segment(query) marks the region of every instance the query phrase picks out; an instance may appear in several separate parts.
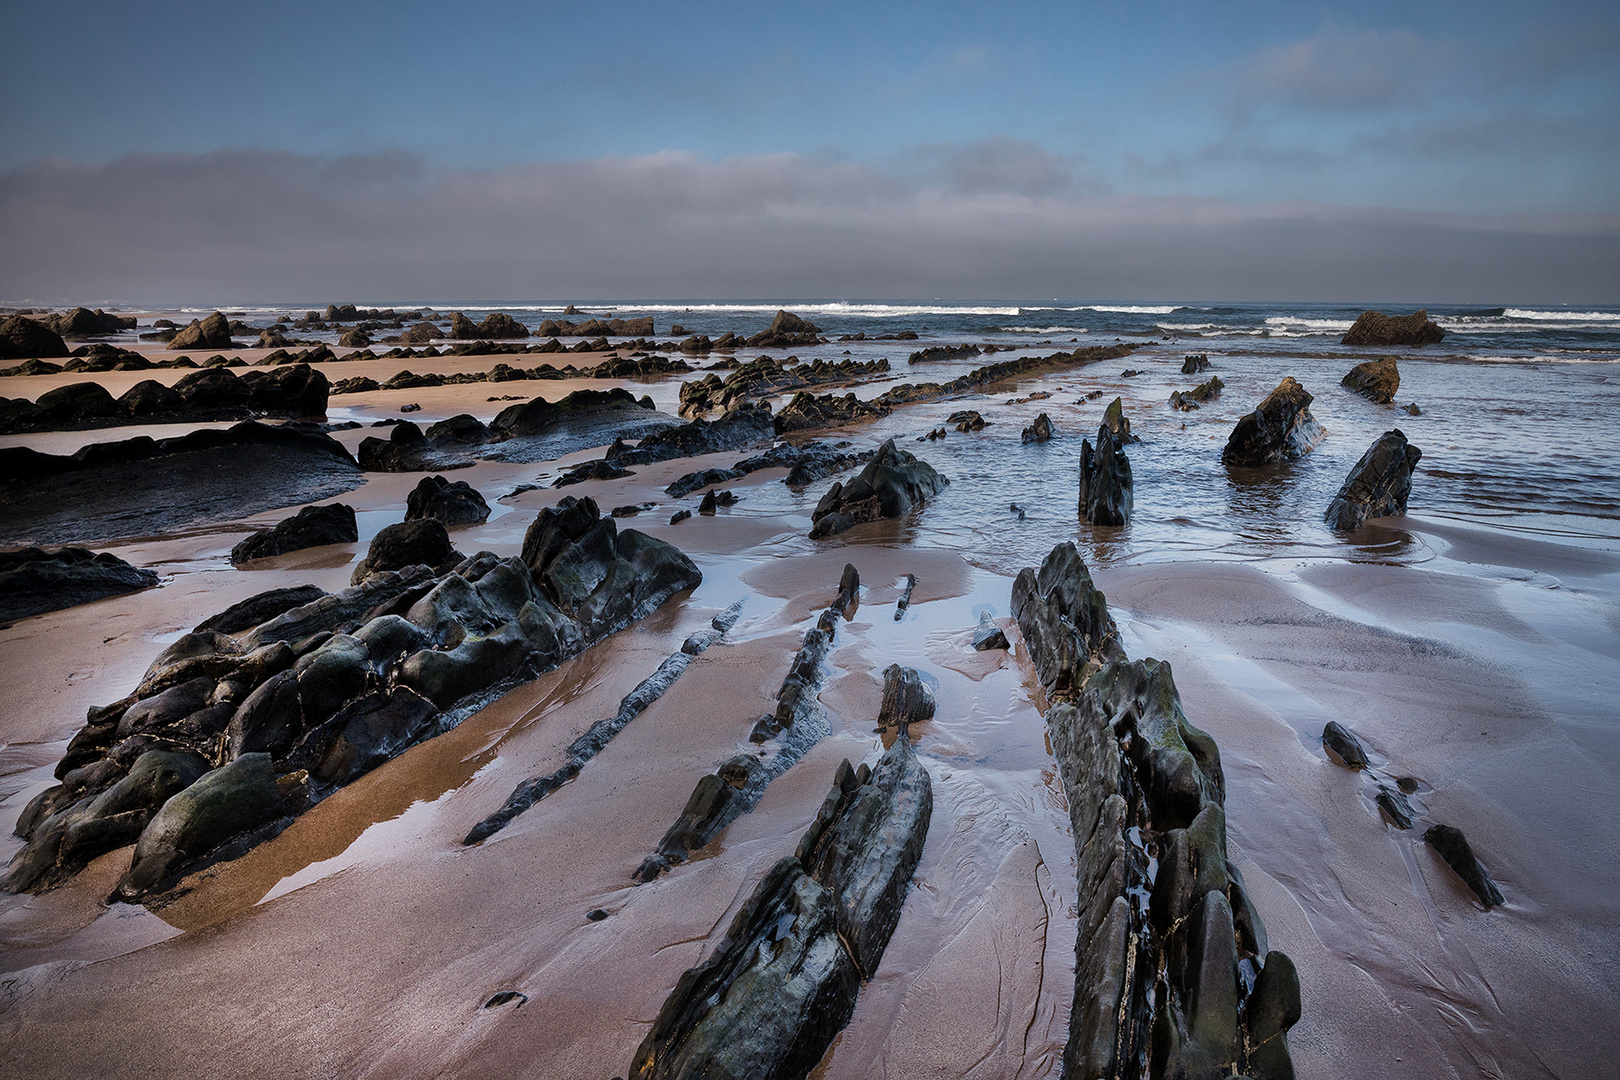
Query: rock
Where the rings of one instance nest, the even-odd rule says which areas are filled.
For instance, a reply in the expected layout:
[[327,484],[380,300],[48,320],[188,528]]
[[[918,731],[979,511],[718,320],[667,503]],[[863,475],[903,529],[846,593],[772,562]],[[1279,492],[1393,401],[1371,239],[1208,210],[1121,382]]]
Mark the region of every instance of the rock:
[[447,419],[430,425],[424,434],[429,440],[438,441],[453,440],[459,442],[473,444],[489,441],[493,436],[491,430],[475,417],[469,414],[458,414]]
[[288,814],[296,807],[298,791],[283,793],[268,754],[248,754],[208,773],[168,800],[141,832],[128,875],[118,888],[118,897],[131,901],[161,886],[179,872],[194,865],[235,834],[256,829]]
[[290,610],[313,602],[327,595],[325,591],[316,586],[309,584],[269,590],[239,602],[199,624],[193,631],[199,633],[211,631],[226,634],[235,634],[266,622]]
[[612,462],[605,459],[596,459],[580,463],[556,479],[551,486],[555,488],[573,485],[588,481],[615,479],[633,475],[633,471],[623,468]]
[[978,624],[972,639],[973,648],[977,651],[985,651],[993,649],[1010,650],[1010,645],[1002,629],[992,620],[988,611],[981,611]]
[[406,346],[425,345],[446,336],[434,323],[423,321],[412,325],[401,334],[400,343]]
[[1445,331],[1427,317],[1426,311],[1420,310],[1406,316],[1388,316],[1376,311],[1369,310],[1362,313],[1341,340],[1341,345],[1364,346],[1420,346],[1439,343],[1445,337]]
[[221,312],[216,311],[203,320],[193,319],[188,326],[180,330],[167,344],[171,350],[199,349],[229,349],[232,345],[229,321]]
[[591,420],[612,413],[627,414],[639,418],[647,411],[629,392],[619,387],[606,391],[588,390],[575,391],[553,404],[542,397],[508,407],[500,412],[490,426],[493,431],[508,436],[528,436],[547,434],[561,424]]
[[977,411],[966,410],[951,413],[946,419],[946,423],[952,425],[957,432],[966,433],[981,430],[989,424]]
[[1200,373],[1208,369],[1210,364],[1206,354],[1196,354],[1186,356],[1180,370],[1182,374],[1195,374]]
[[178,392],[158,381],[148,379],[135,384],[117,400],[117,412],[131,418],[157,418],[167,414],[179,412],[184,406],[184,400]]
[[1380,436],[1357,463],[1324,513],[1324,521],[1337,531],[1353,531],[1369,518],[1405,515],[1415,467],[1422,455],[1421,449],[1409,444],[1400,429],[1393,429]]
[[901,596],[897,601],[894,621],[901,621],[910,605],[912,594],[918,580],[915,574],[907,574]]
[[891,438],[881,446],[872,461],[847,486],[837,481],[818,503],[812,514],[811,539],[822,538],[842,532],[860,523],[879,519],[900,517],[942,490],[950,482],[926,462],[895,446]]
[[1023,636],[1039,681],[1052,692],[1063,696],[1078,692],[1087,677],[1101,664],[1124,658],[1116,626],[1109,613],[1104,595],[1093,584],[1089,571],[1073,542],[1056,546],[1043,562],[1039,572],[1027,567],[1018,573],[1011,590],[1011,610]]
[[106,313],[101,309],[92,310],[82,307],[76,307],[70,311],[57,316],[50,321],[53,329],[64,338],[80,338],[115,334],[136,327],[137,321],[134,317],[123,317]]
[[892,664],[883,671],[884,689],[878,720],[880,726],[898,732],[909,729],[909,724],[926,722],[935,715],[936,703],[933,693],[916,670]]
[[1400,378],[1396,358],[1384,357],[1357,365],[1341,379],[1341,385],[1376,403],[1391,404],[1400,385]]
[[1383,815],[1392,825],[1404,831],[1412,828],[1414,811],[1405,794],[1398,790],[1391,790],[1383,785],[1379,785],[1375,801]]
[[254,532],[232,547],[231,562],[237,565],[252,560],[328,544],[351,543],[358,541],[357,523],[354,509],[346,504],[334,503],[320,506],[306,506],[292,517],[284,519],[271,528]]
[[1133,507],[1133,481],[1129,459],[1109,425],[1105,423],[1099,426],[1095,451],[1089,439],[1082,441],[1079,477],[1079,517],[1094,525],[1121,526],[1128,523]]
[[1021,441],[1026,444],[1033,442],[1044,442],[1050,440],[1053,436],[1052,424],[1047,413],[1041,412],[1031,425],[1022,431]]
[[369,334],[362,330],[355,328],[345,332],[339,337],[338,345],[345,348],[362,349],[371,345],[374,341]]
[[747,348],[784,348],[819,344],[820,330],[813,324],[792,313],[780,309],[767,329],[746,339]]
[[55,330],[41,322],[22,315],[13,315],[0,322],[0,359],[11,360],[63,357],[69,356],[70,352],[62,338]]
[[1401,408],[1403,411],[1412,416],[1418,416],[1422,415],[1422,409],[1415,403],[1409,403]]
[[946,345],[929,347],[910,354],[907,363],[912,364],[960,359],[980,355],[982,349],[972,344],[963,344],[959,345]]
[[205,367],[180,378],[174,383],[173,389],[180,394],[187,408],[198,410],[245,410],[250,396],[250,386],[224,367]]
[[674,498],[680,498],[703,488],[741,478],[745,474],[737,469],[712,468],[685,474],[664,488],[666,494]]
[[670,519],[669,524],[674,525],[688,519],[693,516],[693,512],[689,509],[683,508],[675,512]]
[[448,527],[483,523],[490,516],[490,508],[483,496],[465,481],[450,481],[441,474],[423,478],[408,497],[405,520],[409,521],[425,518],[435,518]]
[[157,585],[160,577],[154,571],[135,567],[109,553],[94,553],[82,548],[68,547],[52,552],[33,547],[16,551],[0,552],[0,620],[9,621],[94,601],[109,596],[124,594]]
[[1461,831],[1451,826],[1435,824],[1425,832],[1424,838],[1475,894],[1486,909],[1503,904],[1505,900],[1499,889],[1475,854]]
[[56,425],[70,425],[80,421],[111,417],[118,412],[117,404],[108,391],[93,381],[66,385],[46,392],[35,403],[40,415],[40,422]]
[[1168,400],[1172,407],[1182,411],[1192,411],[1218,397],[1225,385],[1217,375],[1190,390],[1173,392]]
[[1323,746],[1336,762],[1353,770],[1367,769],[1369,763],[1365,752],[1358,739],[1347,729],[1337,721],[1331,721],[1325,726],[1322,736]]
[[434,566],[440,574],[465,557],[453,548],[444,524],[435,517],[401,522],[385,527],[372,540],[365,558],[356,568],[350,584],[359,584],[370,575],[383,571],[418,565]]
[[887,406],[876,406],[859,400],[853,392],[840,397],[830,394],[818,397],[807,391],[799,391],[776,416],[773,423],[775,433],[781,435],[790,432],[836,426],[886,416],[890,410]]
[[1238,420],[1222,453],[1222,464],[1250,467],[1297,459],[1312,449],[1328,433],[1311,414],[1309,408],[1312,397],[1293,377],[1285,377],[1254,411]]
[[1116,397],[1105,409],[1102,423],[1114,436],[1116,441],[1122,446],[1141,441],[1131,434],[1129,418],[1124,415],[1122,398]]

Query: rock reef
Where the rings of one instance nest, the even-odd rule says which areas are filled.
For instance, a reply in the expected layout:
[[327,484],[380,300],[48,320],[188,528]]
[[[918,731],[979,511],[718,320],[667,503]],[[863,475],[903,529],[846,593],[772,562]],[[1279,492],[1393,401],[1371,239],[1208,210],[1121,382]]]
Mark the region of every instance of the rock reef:
[[884,443],[859,475],[847,485],[837,481],[821,499],[812,513],[811,538],[822,538],[840,533],[860,523],[885,518],[896,518],[917,507],[944,488],[950,482],[926,462],[897,447],[891,438]]
[[1377,311],[1369,310],[1362,313],[1341,340],[1341,345],[1362,346],[1420,346],[1439,343],[1445,337],[1445,331],[1430,319],[1424,309],[1405,316],[1389,316]]
[[160,579],[153,570],[135,567],[108,552],[95,553],[82,548],[67,547],[51,552],[32,547],[16,551],[0,552],[0,620],[8,621],[79,605],[110,596],[120,595],[154,586]]

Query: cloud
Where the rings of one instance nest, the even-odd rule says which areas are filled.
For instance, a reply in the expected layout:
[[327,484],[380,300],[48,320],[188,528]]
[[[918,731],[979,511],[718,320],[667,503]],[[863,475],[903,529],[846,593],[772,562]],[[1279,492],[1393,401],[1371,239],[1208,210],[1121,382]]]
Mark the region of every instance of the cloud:
[[724,297],[1018,297],[1620,302],[1620,217],[1486,219],[1293,203],[1252,206],[1207,198],[1080,195],[1053,185],[1056,168],[1030,145],[1008,141],[941,154],[956,179],[930,183],[851,161],[780,154],[709,161],[683,153],[531,164],[488,170],[435,171],[409,155],[326,157],[254,151],[132,156],[101,165],[44,160],[0,174],[0,298],[47,303],[188,304],[353,301],[366,303]]
[[1261,49],[1240,62],[1228,75],[1233,106],[1243,113],[1266,107],[1348,110],[1374,109],[1422,102],[1432,78],[1453,66],[1453,47],[1434,42],[1408,31],[1349,31],[1326,30],[1310,39]]

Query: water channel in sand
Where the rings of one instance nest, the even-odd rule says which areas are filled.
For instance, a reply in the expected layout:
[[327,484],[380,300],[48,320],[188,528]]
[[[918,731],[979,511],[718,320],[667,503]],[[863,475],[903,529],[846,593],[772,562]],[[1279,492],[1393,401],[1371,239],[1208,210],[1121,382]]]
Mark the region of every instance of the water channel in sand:
[[[753,884],[813,819],[839,760],[874,757],[882,668],[895,662],[921,670],[940,700],[936,719],[912,734],[935,782],[935,813],[917,878],[882,966],[816,1076],[1051,1076],[1066,1036],[1074,943],[1074,849],[1031,674],[1020,652],[975,654],[967,640],[981,609],[1006,622],[1011,576],[1067,538],[1078,542],[1119,622],[1128,653],[1171,660],[1189,718],[1218,739],[1227,775],[1229,841],[1272,939],[1300,966],[1305,1016],[1290,1036],[1300,1076],[1430,1075],[1575,1076],[1601,1073],[1614,1045],[1585,1018],[1620,1013],[1620,845],[1604,814],[1620,797],[1617,457],[1594,416],[1615,404],[1617,365],[1470,364],[1403,355],[1401,400],[1423,405],[1413,418],[1339,390],[1341,359],[1209,350],[1224,396],[1191,415],[1167,408],[1186,349],[1155,341],[1124,360],[1006,385],[992,394],[915,406],[837,436],[867,447],[892,434],[949,476],[952,485],[914,517],[811,543],[807,516],[829,480],[794,493],[772,469],[736,482],[738,505],[670,527],[664,485],[685,471],[732,464],[742,452],[639,467],[634,477],[496,498],[600,451],[535,465],[485,463],[460,471],[496,508],[488,523],[452,533],[460,550],[515,554],[533,514],[563,494],[589,494],[605,507],[657,500],[659,508],[626,523],[678,544],[706,575],[693,593],[338,792],[246,857],[206,870],[182,899],[157,911],[103,903],[130,854],[107,854],[67,886],[38,897],[0,897],[0,1038],[31,1075],[485,1075],[605,1078],[620,1073],[679,973],[703,958]],[[163,588],[24,620],[0,631],[0,694],[9,706],[0,758],[0,827],[40,789],[87,707],[121,697],[171,636],[253,592],[302,581],[341,588],[374,531],[399,517],[416,475],[372,474],[343,500],[360,510],[361,541],[232,569],[227,550],[245,531],[286,514],[97,546],[165,574]],[[644,887],[628,877],[679,811],[697,778],[740,750],[847,560],[862,573],[861,607],[839,628],[821,698],[833,731],[697,858]],[[570,783],[481,847],[459,839],[522,779],[557,767],[564,748],[712,616],[741,597],[742,620]],[[1417,777],[1419,810],[1465,830],[1509,900],[1486,914],[1418,838],[1381,822],[1366,778],[1328,762],[1318,735],[1335,718],[1359,733],[1381,775]],[[1320,524],[1321,509],[1373,437],[1397,425],[1423,450],[1410,510],[1347,541]],[[1218,465],[1226,432],[1286,373],[1305,383],[1330,437],[1296,466],[1242,473]],[[1133,420],[1136,518],[1121,530],[1080,526],[1073,505],[1079,445],[1116,394]],[[332,416],[370,422],[414,401],[427,422],[467,410],[488,421],[494,392],[561,396],[576,383],[480,384],[333,398]],[[328,364],[332,376],[488,367],[496,358]],[[905,368],[857,391],[863,399],[898,381],[948,380],[985,359]],[[911,442],[958,408],[978,409],[992,426],[930,443]],[[673,413],[678,378],[626,384]],[[1060,438],[1023,447],[1019,429],[1046,410]],[[71,376],[7,379],[0,393],[33,397]],[[138,431],[52,434],[52,452]],[[920,579],[908,615],[892,618],[904,574]],[[906,346],[861,344],[820,350],[901,357]],[[480,1008],[508,987],[529,996],[523,1007]]]

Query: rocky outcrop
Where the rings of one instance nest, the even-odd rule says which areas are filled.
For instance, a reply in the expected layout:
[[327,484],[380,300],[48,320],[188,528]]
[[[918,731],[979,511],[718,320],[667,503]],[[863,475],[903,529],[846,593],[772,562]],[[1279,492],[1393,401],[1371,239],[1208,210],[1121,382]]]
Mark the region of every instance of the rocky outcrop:
[[433,323],[424,321],[412,325],[401,334],[400,341],[402,345],[425,345],[445,337],[445,332]]
[[774,418],[774,431],[779,435],[790,432],[830,427],[880,418],[891,411],[888,406],[874,405],[860,401],[853,392],[840,397],[832,394],[816,396],[807,391],[799,391]]
[[1362,313],[1341,340],[1341,345],[1362,346],[1420,346],[1439,343],[1445,337],[1445,331],[1427,317],[1427,311],[1421,310],[1405,316],[1389,316],[1377,311],[1368,310]]
[[51,552],[32,547],[16,551],[0,552],[0,620],[10,621],[41,613],[58,610],[154,586],[160,581],[157,572],[135,567],[108,552],[94,553],[85,549],[70,547]]
[[229,320],[218,310],[202,320],[193,319],[188,326],[179,330],[167,343],[171,350],[199,349],[229,349],[232,345]]
[[980,355],[982,350],[976,345],[968,344],[946,345],[928,347],[910,354],[907,363],[913,364],[963,359]]
[[605,459],[596,459],[580,463],[557,478],[552,485],[555,489],[590,481],[615,479],[633,475],[633,471],[622,467]]
[[763,356],[730,370],[723,379],[712,371],[699,380],[683,383],[679,391],[680,415],[690,417],[703,416],[715,411],[726,412],[747,401],[812,386],[851,382],[870,375],[885,373],[890,369],[886,358],[868,362],[845,360],[829,363],[818,358],[806,364],[795,364]]
[[[655,332],[654,319],[649,316],[629,320],[617,318],[609,319],[592,318],[576,323],[566,319],[558,320],[546,319],[535,331],[536,337],[604,337],[608,336],[629,337],[651,337]],[[565,312],[564,314],[579,314],[579,312]]]
[[447,527],[480,524],[487,520],[490,514],[490,508],[483,496],[465,481],[451,481],[440,474],[423,478],[407,498],[406,521],[428,518],[437,519]]
[[215,631],[224,634],[238,634],[270,620],[292,609],[313,603],[328,594],[317,586],[307,584],[269,590],[239,602],[207,619],[194,628],[194,632]]
[[60,335],[54,330],[40,321],[21,315],[12,315],[0,322],[0,359],[17,360],[36,358],[44,359],[69,356],[69,350]]
[[822,538],[843,532],[857,524],[882,518],[897,518],[917,507],[943,489],[950,482],[926,462],[897,447],[891,438],[881,446],[873,459],[849,485],[837,481],[821,499],[812,513],[811,538]]
[[354,508],[345,504],[334,503],[320,506],[306,506],[292,517],[284,519],[271,528],[257,531],[237,543],[231,550],[231,562],[238,565],[256,559],[273,556],[321,545],[356,542],[359,538]]
[[1400,377],[1395,357],[1384,357],[1357,365],[1341,379],[1341,385],[1376,403],[1383,404],[1392,403],[1400,385]]
[[1201,373],[1211,366],[1206,354],[1193,354],[1185,356],[1181,369],[1181,374],[1194,374]]
[[1125,356],[1141,346],[1136,343],[1090,347],[1038,357],[1024,357],[984,366],[946,383],[902,384],[891,388],[872,400],[874,405],[895,406],[946,397],[981,390],[986,387],[1033,374],[1089,364]]
[[1134,490],[1130,462],[1120,439],[1107,423],[1099,425],[1095,449],[1089,440],[1083,440],[1079,473],[1078,509],[1080,518],[1094,525],[1121,526],[1128,523],[1133,508]]
[[1053,430],[1050,418],[1047,413],[1041,412],[1031,425],[1023,430],[1021,437],[1022,443],[1043,442],[1050,440],[1053,436]]
[[1310,413],[1309,406],[1313,398],[1293,377],[1285,377],[1255,410],[1238,421],[1221,456],[1223,464],[1250,467],[1297,459],[1307,453],[1327,434],[1326,430]]
[[401,421],[392,425],[387,439],[369,435],[360,442],[356,454],[360,467],[368,471],[393,472],[410,472],[453,469],[469,467],[476,462],[463,442],[453,437],[429,438],[416,423]]
[[451,316],[451,329],[445,336],[451,339],[468,341],[485,340],[524,339],[530,336],[529,330],[511,316],[500,312],[492,312],[476,325],[461,312],[454,312]]
[[359,584],[371,574],[420,565],[436,568],[436,573],[443,573],[463,560],[464,556],[454,548],[443,522],[430,517],[396,523],[385,527],[372,539],[365,558],[357,565],[352,575],[351,584]]
[[801,838],[794,856],[775,863],[736,915],[725,937],[707,960],[683,974],[635,1055],[627,1075],[633,1079],[715,1077],[806,1077],[853,1013],[862,980],[873,976],[896,924],[925,841],[932,810],[931,778],[912,748],[906,718],[899,717],[897,738],[873,767],[843,762],[817,818]]
[[1046,719],[1069,807],[1078,858],[1079,909],[1075,990],[1062,1075],[1070,1077],[1292,1077],[1285,1032],[1299,1017],[1299,986],[1293,966],[1284,953],[1268,950],[1265,931],[1237,869],[1227,858],[1224,804],[1225,781],[1214,739],[1187,722],[1167,662],[1126,660],[1101,593],[1096,590],[1072,542],[1055,548],[1039,570],[1022,570],[1013,585],[1012,606],[1038,676],[1052,701]]
[[98,308],[93,310],[82,307],[77,307],[50,320],[51,327],[63,338],[81,338],[115,334],[137,327],[136,317],[110,314]]
[[1217,375],[1190,390],[1172,392],[1169,399],[1169,405],[1181,411],[1193,411],[1219,397],[1225,383]]
[[[439,574],[423,565],[369,573],[348,590],[316,598],[236,634],[204,629],[182,636],[160,654],[128,698],[92,711],[56,769],[60,784],[39,795],[18,821],[27,844],[12,863],[3,887],[14,891],[49,887],[106,851],[135,842],[134,862],[118,894],[131,901],[171,887],[179,875],[219,858],[233,857],[327,794],[426,738],[448,729],[520,678],[530,678],[649,613],[702,578],[693,564],[670,545],[631,530],[619,533],[590,500],[567,500],[535,517],[519,559],[480,553]],[[409,526],[444,527],[432,519]]]
[[171,423],[245,419],[252,415],[294,417],[323,417],[330,389],[325,375],[305,364],[268,370],[252,370],[240,377],[225,367],[204,368],[182,377],[171,387],[150,379],[139,382],[115,401],[97,382],[72,383],[44,393],[31,407],[25,402],[0,402],[0,431],[13,432],[79,429],[129,423]]
[[767,329],[746,339],[746,346],[752,348],[786,348],[819,345],[821,331],[813,324],[790,312],[780,309]]
[[1367,756],[1359,740],[1350,731],[1337,721],[1330,721],[1324,728],[1322,739],[1324,748],[1334,760],[1348,768],[1358,771],[1365,769],[1370,765]]
[[1359,460],[1324,513],[1324,521],[1337,531],[1350,531],[1358,528],[1369,518],[1405,514],[1411,489],[1413,472],[1422,455],[1422,450],[1408,443],[1405,435],[1397,428],[1381,435]]
[[1463,833],[1454,827],[1446,825],[1435,825],[1426,830],[1424,839],[1471,890],[1486,909],[1503,904],[1505,900],[1499,888],[1474,853]]
[[767,401],[756,406],[740,407],[713,421],[700,418],[685,424],[664,427],[646,436],[634,447],[618,443],[609,448],[605,458],[621,466],[643,465],[680,458],[740,449],[762,440],[769,440],[773,434],[771,410]]

